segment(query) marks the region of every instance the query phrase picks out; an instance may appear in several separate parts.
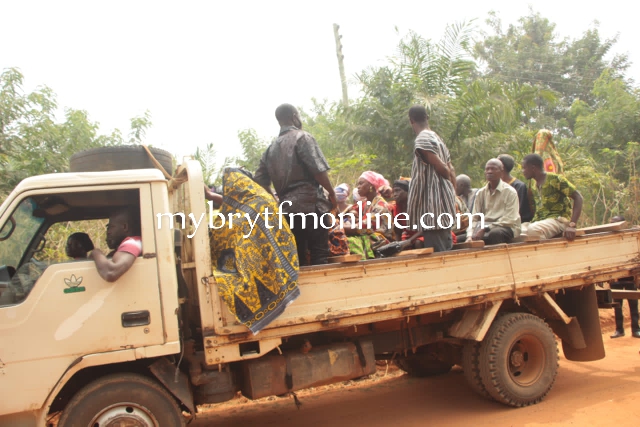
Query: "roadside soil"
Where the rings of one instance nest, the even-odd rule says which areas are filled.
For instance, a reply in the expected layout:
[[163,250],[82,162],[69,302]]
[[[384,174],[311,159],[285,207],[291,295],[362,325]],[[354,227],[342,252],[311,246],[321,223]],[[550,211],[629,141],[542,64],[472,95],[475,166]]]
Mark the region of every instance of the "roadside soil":
[[613,310],[601,310],[600,314],[607,356],[603,360],[585,363],[566,361],[560,349],[560,366],[554,387],[542,403],[530,407],[515,409],[487,400],[473,393],[466,383],[461,368],[455,367],[449,374],[425,379],[408,377],[392,365],[378,367],[377,373],[368,378],[304,390],[297,393],[302,405],[298,411],[291,397],[271,397],[252,401],[240,396],[228,402],[203,407],[204,411],[192,425],[198,427],[276,426],[280,427],[369,426],[373,427],[442,425],[451,426],[544,426],[607,426],[632,424],[640,418],[640,345],[640,340],[630,337],[628,309],[625,304],[626,337],[616,339],[608,338],[615,328]]

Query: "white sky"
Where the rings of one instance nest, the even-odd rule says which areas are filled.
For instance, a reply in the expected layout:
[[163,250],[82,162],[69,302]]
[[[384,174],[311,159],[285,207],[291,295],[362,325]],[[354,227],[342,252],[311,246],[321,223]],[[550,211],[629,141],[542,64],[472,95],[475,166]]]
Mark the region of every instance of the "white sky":
[[[476,18],[482,27],[489,11],[496,9],[505,27],[527,13],[530,2],[510,0],[422,2],[397,0],[392,2],[352,1],[246,1],[242,2],[220,1],[34,1],[0,0],[0,69],[17,66],[25,76],[25,90],[30,91],[40,85],[47,85],[57,94],[59,106],[86,110],[91,120],[100,122],[102,134],[118,128],[126,135],[130,118],[150,110],[153,126],[147,134],[146,142],[180,156],[193,153],[196,147],[213,142],[220,157],[240,154],[237,131],[253,127],[261,137],[270,138],[277,134],[278,127],[273,114],[276,106],[284,102],[305,107],[311,106],[311,97],[336,101],[342,99],[332,24],[340,24],[348,79],[368,66],[380,65],[393,53],[399,39],[395,27],[404,35],[411,29],[428,38],[439,40],[446,24]],[[631,61],[640,62],[639,53],[633,49],[640,38],[640,25],[626,2],[612,0],[596,8],[590,3],[537,0],[533,9],[557,24],[558,35],[578,38],[598,19],[602,39],[621,33],[615,53],[629,53]],[[627,75],[640,82],[640,67],[634,64]],[[350,84],[350,98],[358,97],[357,86]]]

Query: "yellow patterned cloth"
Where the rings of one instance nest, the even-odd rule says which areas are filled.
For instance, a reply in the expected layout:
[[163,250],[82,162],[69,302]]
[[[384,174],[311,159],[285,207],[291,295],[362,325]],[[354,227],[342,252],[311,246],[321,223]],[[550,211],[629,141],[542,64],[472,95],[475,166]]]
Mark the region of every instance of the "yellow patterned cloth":
[[536,153],[542,157],[544,164],[544,168],[546,172],[549,172],[561,174],[563,173],[563,163],[552,139],[552,132],[546,129],[542,129],[537,132],[533,142],[532,153]]
[[[217,221],[211,234],[211,244],[213,272],[220,295],[229,309],[239,321],[256,334],[281,314],[287,306],[301,294],[298,285],[299,261],[294,238],[284,216],[281,228],[277,213],[278,205],[272,196],[239,169],[226,168],[223,176],[224,198],[220,213],[225,219],[225,223],[222,227],[222,218],[218,216]],[[266,224],[264,212],[267,208],[270,214]],[[234,215],[232,225],[229,224],[229,215]],[[251,224],[256,223],[251,232]]]

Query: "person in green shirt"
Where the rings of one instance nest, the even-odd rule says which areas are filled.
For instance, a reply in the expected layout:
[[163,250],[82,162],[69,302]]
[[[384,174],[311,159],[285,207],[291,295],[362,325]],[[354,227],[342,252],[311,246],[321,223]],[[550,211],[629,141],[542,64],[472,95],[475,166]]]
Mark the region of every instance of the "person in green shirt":
[[[547,239],[563,235],[569,240],[574,240],[576,233],[576,225],[581,213],[583,202],[582,196],[572,183],[567,180],[564,176],[545,171],[542,157],[537,154],[529,154],[522,160],[522,171],[525,178],[534,180],[535,184],[532,189],[536,207],[536,212],[531,222],[522,224],[522,234]],[[573,199],[573,208],[571,201]]]

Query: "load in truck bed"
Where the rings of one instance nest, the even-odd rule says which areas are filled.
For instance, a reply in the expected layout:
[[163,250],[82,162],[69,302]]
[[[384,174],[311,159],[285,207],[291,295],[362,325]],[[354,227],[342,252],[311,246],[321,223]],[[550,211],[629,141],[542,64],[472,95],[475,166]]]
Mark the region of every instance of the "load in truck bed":
[[[527,242],[466,249],[423,255],[414,254],[389,258],[301,268],[299,272],[300,297],[259,333],[261,352],[275,348],[282,337],[372,323],[426,313],[433,313],[490,302],[521,298],[572,287],[582,286],[632,275],[640,263],[639,250],[640,229],[633,229],[583,235],[570,242],[563,238],[537,242]],[[205,337],[216,337],[217,345],[258,340],[227,308],[220,297],[215,280],[203,280],[211,275],[209,230],[201,226],[192,239],[183,240],[182,261],[191,267],[182,271],[196,296],[190,304],[197,306],[201,328]],[[181,196],[174,198],[179,204],[174,211],[192,212],[196,218],[206,214],[200,178],[195,170],[188,171],[193,185],[186,186],[187,197]],[[168,186],[178,188],[185,181],[179,170],[177,176]],[[239,356],[236,349],[227,355],[234,360]]]

